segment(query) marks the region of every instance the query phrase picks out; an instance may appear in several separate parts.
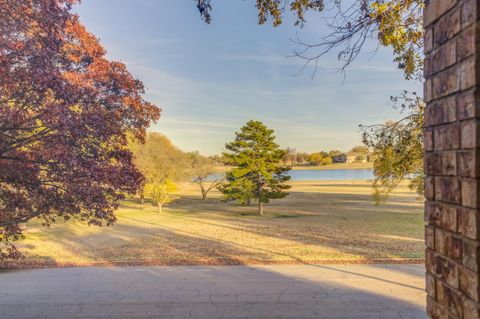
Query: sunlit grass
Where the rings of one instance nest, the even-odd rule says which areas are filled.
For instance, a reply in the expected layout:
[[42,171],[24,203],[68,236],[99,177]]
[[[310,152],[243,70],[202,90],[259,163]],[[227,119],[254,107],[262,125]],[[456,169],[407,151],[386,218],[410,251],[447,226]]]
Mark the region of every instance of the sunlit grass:
[[95,227],[76,222],[61,223],[49,228],[42,227],[39,222],[33,221],[27,225],[26,238],[18,245],[26,257],[20,266],[139,264],[229,264],[303,262],[366,261],[388,258],[423,258],[423,221],[422,202],[406,186],[402,186],[387,204],[377,207],[372,203],[370,194],[371,190],[368,182],[337,181],[333,182],[292,182],[291,194],[287,199],[275,201],[266,206],[265,216],[256,216],[254,206],[242,207],[232,203],[224,203],[219,200],[219,194],[214,192],[205,203],[201,200],[199,192],[190,184],[183,185],[181,193],[182,197],[159,214],[153,203],[140,204],[137,199],[125,201],[117,211],[118,221],[113,227]]

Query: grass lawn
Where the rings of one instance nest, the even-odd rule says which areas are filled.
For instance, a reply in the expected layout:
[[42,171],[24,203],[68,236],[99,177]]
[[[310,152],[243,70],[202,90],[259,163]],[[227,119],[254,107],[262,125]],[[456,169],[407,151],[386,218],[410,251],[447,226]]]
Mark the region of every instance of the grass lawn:
[[372,204],[370,193],[370,183],[365,181],[293,182],[290,196],[286,199],[274,201],[266,206],[266,216],[255,216],[255,207],[242,207],[232,203],[220,202],[218,193],[212,193],[207,201],[202,201],[193,185],[184,185],[181,191],[182,197],[159,214],[151,203],[140,204],[137,199],[125,201],[117,211],[118,221],[114,226],[100,228],[75,222],[61,223],[46,229],[36,220],[27,224],[26,238],[17,245],[27,257],[16,266],[23,267],[48,266],[150,264],[162,265],[207,264],[283,263],[324,262],[371,262],[377,259],[423,258],[423,202],[405,186],[400,187],[388,203],[378,207]]

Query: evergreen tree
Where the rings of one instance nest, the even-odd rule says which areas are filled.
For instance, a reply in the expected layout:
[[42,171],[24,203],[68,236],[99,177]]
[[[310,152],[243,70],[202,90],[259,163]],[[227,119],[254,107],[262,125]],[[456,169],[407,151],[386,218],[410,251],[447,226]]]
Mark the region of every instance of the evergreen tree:
[[279,145],[274,142],[275,138],[273,134],[273,130],[267,128],[262,122],[251,120],[236,133],[236,137],[234,141],[226,144],[227,151],[223,154],[226,160],[226,164],[234,166],[231,170],[226,173],[226,183],[219,188],[223,192],[225,200],[238,200],[240,203],[248,205],[252,199],[256,199],[258,203],[258,213],[263,216],[263,203],[268,203],[270,199],[278,199],[286,197],[288,193],[284,191],[291,187],[285,184],[291,177],[286,173],[291,169],[288,167],[281,167],[279,163],[284,155],[285,151],[279,148]]

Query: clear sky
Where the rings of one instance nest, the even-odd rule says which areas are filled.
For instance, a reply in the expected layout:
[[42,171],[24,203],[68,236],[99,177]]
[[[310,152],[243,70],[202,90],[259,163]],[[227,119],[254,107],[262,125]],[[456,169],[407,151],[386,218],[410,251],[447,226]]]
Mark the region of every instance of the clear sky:
[[390,50],[382,49],[372,56],[376,43],[368,42],[364,52],[344,75],[334,71],[339,66],[334,53],[323,58],[313,80],[311,68],[299,73],[303,60],[288,57],[297,46],[290,39],[297,37],[309,40],[318,39],[326,30],[320,15],[310,16],[304,29],[295,28],[288,18],[282,26],[274,28],[270,25],[257,26],[257,14],[253,0],[213,0],[213,22],[209,25],[202,23],[193,0],[84,0],[76,8],[81,20],[102,42],[110,58],[124,62],[132,73],[144,82],[147,89],[147,99],[162,108],[162,119],[150,129],[166,134],[177,146],[186,151],[196,150],[208,155],[219,153],[225,143],[234,137],[234,132],[250,119],[260,120],[275,131],[281,147],[294,147],[299,151],[310,152],[335,149],[347,150],[362,141],[357,125],[378,123],[399,117],[399,111],[392,109],[389,97],[407,89],[419,91],[420,83],[403,80],[403,73],[395,68]]

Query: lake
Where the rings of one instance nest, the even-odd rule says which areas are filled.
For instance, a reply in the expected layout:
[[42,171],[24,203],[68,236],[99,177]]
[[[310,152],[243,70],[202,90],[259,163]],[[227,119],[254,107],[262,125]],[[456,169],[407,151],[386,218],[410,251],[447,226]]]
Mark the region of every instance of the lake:
[[[373,169],[343,169],[323,170],[308,169],[304,170],[294,170],[288,171],[292,181],[324,180],[369,180],[374,179]],[[209,179],[219,178],[222,174],[213,174]]]
[[316,170],[312,169],[310,170],[292,170],[288,173],[291,177],[291,180],[295,181],[318,180],[369,180],[374,179],[373,169],[344,169],[322,170]]

